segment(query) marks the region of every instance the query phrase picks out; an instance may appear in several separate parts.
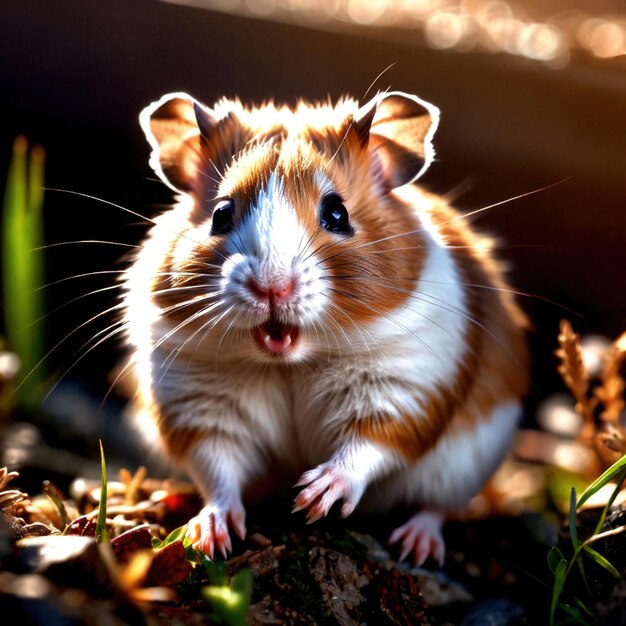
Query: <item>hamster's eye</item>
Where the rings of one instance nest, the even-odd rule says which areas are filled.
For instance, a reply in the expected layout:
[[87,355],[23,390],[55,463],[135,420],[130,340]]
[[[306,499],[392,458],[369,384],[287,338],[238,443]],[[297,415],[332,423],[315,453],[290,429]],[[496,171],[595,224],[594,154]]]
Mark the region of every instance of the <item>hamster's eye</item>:
[[321,204],[320,223],[323,228],[330,232],[352,235],[354,232],[349,220],[348,212],[339,195],[333,193],[328,195],[323,198]]
[[217,203],[214,209],[212,217],[211,235],[217,235],[228,234],[234,227],[234,203],[232,199],[226,199]]

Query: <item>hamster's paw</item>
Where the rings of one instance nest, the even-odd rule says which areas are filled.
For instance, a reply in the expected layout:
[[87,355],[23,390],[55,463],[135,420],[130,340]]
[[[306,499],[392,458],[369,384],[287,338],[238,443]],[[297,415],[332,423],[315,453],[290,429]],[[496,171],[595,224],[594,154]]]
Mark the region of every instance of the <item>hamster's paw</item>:
[[229,525],[239,537],[244,540],[246,534],[245,519],[245,510],[240,503],[232,504],[228,507],[218,505],[214,503],[209,503],[193,518],[188,523],[186,536],[191,540],[193,548],[203,552],[213,560],[216,547],[225,559],[232,550],[232,544],[229,532]]
[[390,544],[401,542],[400,562],[412,553],[415,566],[421,566],[429,556],[436,560],[441,567],[444,563],[445,546],[441,530],[444,516],[440,511],[424,510],[415,514],[403,525],[393,531],[389,539]]
[[353,478],[345,468],[338,464],[323,464],[312,470],[305,472],[294,487],[305,487],[294,500],[293,512],[307,509],[307,517],[308,523],[312,523],[327,515],[334,503],[342,499],[341,515],[344,519],[354,511],[362,495],[366,485]]

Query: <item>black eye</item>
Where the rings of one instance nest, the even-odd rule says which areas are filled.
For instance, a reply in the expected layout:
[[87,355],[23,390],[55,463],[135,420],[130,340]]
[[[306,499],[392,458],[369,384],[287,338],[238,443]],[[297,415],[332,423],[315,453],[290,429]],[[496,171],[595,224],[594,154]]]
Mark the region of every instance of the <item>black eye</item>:
[[217,235],[228,234],[234,227],[234,202],[230,199],[219,201],[215,208],[212,217],[211,235]]
[[321,206],[320,224],[325,229],[331,232],[345,234],[353,234],[353,229],[349,220],[348,212],[339,195],[335,194],[330,194],[322,199]]

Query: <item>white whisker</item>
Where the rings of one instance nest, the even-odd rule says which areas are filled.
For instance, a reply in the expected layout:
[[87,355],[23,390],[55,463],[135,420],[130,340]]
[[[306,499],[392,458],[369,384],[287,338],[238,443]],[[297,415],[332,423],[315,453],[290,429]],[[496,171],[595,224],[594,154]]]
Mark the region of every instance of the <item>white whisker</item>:
[[120,242],[103,240],[89,239],[81,240],[60,242],[52,243],[34,248],[30,251],[37,251],[50,249],[58,247],[83,244],[98,244],[116,246],[137,249],[141,248],[141,245],[131,244]]
[[84,344],[83,348],[80,349],[83,351],[63,373],[55,383],[49,390],[43,398],[43,402],[46,401],[66,376],[85,358],[96,348],[108,340],[126,330],[128,326],[127,323],[117,322],[95,335],[96,336],[107,333],[94,344],[90,346],[87,350],[83,350],[93,339],[93,337]]
[[[514,196],[505,200],[488,205],[463,214],[459,214],[438,224],[439,227],[461,221],[491,209],[535,194],[540,193],[567,181],[569,177],[557,182],[537,189]],[[420,228],[391,235],[346,248],[328,257],[321,259],[318,263],[324,263],[345,253],[375,245],[402,237],[414,235],[426,232],[425,226]]]

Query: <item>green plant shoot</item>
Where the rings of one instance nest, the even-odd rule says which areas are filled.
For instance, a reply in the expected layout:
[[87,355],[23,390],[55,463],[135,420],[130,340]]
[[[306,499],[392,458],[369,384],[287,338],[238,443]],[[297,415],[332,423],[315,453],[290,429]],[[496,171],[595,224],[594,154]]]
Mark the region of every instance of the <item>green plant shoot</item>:
[[248,610],[252,591],[252,574],[247,570],[242,570],[234,576],[229,584],[206,586],[202,588],[202,595],[217,619],[229,626],[246,626]]
[[[593,616],[590,610],[577,598],[572,598],[576,606],[571,606],[561,601],[561,597],[567,579],[572,567],[576,564],[580,571],[583,582],[587,585],[585,570],[582,559],[583,554],[607,571],[617,579],[621,578],[621,573],[601,554],[591,547],[592,543],[609,536],[626,532],[626,525],[602,532],[603,525],[609,510],[626,480],[626,454],[610,467],[584,491],[582,495],[577,500],[575,487],[571,489],[570,504],[569,527],[573,550],[573,554],[569,562],[557,547],[552,547],[548,554],[548,564],[553,576],[553,580],[549,622],[551,626],[557,625],[556,614],[559,608],[577,623],[587,624],[586,617]],[[610,497],[603,508],[598,522],[592,535],[584,540],[580,539],[576,525],[576,513],[586,501],[611,481],[616,481],[616,485]]]
[[31,409],[37,407],[41,399],[46,374],[40,363],[44,350],[44,334],[41,322],[45,309],[41,288],[44,282],[44,262],[42,249],[44,238],[43,211],[44,155],[43,148],[35,146],[28,155],[27,138],[19,137],[15,140],[6,183],[3,206],[2,240],[3,292],[2,296],[7,340],[9,348],[18,355],[21,364],[12,401],[15,406]]
[[106,528],[106,515],[108,491],[108,487],[106,469],[106,464],[102,442],[100,439],[101,471],[101,488],[98,513],[96,527],[96,538],[99,542],[108,541],[108,534]]

